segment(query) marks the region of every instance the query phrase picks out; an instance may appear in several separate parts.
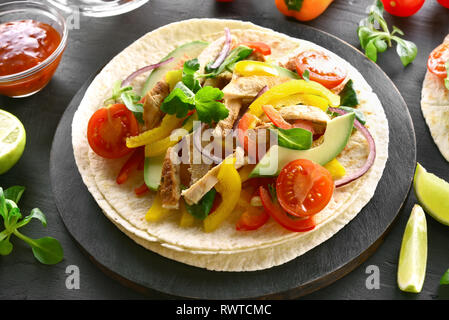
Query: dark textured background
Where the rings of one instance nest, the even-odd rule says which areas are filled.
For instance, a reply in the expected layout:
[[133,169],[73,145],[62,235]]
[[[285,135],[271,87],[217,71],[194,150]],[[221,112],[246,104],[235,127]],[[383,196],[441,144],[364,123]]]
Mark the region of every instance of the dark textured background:
[[[137,38],[155,28],[171,22],[197,17],[219,17],[236,18],[250,21],[254,18],[274,19],[281,23],[285,19],[276,9],[272,0],[236,0],[232,3],[217,3],[212,0],[152,0],[147,5],[133,12],[121,16],[101,19],[81,18],[81,30],[74,30],[70,33],[68,46],[61,64],[51,83],[41,92],[29,98],[16,100],[0,96],[0,107],[13,113],[20,118],[27,130],[27,147],[21,161],[10,171],[0,177],[0,186],[5,187],[17,184],[24,185],[28,188],[21,203],[22,211],[27,212],[34,207],[40,207],[47,215],[48,223],[47,231],[36,221],[23,228],[26,234],[35,237],[50,235],[60,240],[65,251],[65,260],[56,266],[44,266],[35,261],[29,248],[21,242],[13,240],[14,250],[10,256],[0,258],[0,299],[127,299],[144,297],[112,280],[95,267],[76,245],[67,232],[58,214],[51,191],[48,166],[51,143],[59,120],[66,107],[76,92],[91,74]],[[373,256],[347,276],[331,285],[306,297],[316,299],[422,299],[449,298],[449,288],[439,287],[439,280],[444,271],[449,268],[449,228],[428,217],[429,252],[426,281],[422,292],[417,295],[403,293],[397,289],[396,281],[397,263],[401,239],[409,213],[416,200],[411,192],[404,210],[381,246]],[[385,14],[389,23],[394,24],[404,31],[407,39],[414,41],[418,47],[418,56],[412,65],[403,68],[393,48],[381,55],[378,63],[398,87],[407,103],[415,126],[419,162],[430,171],[449,181],[449,165],[439,153],[430,136],[419,107],[421,86],[428,54],[449,32],[449,10],[442,7],[434,0],[427,0],[423,8],[415,15],[409,18],[396,18]],[[358,0],[348,1],[336,0],[323,15],[308,24],[338,37],[359,48],[356,30],[358,21],[365,16],[365,9],[372,1]],[[66,266],[74,264],[81,269],[81,290],[66,290]],[[365,288],[366,267],[373,264],[380,268],[381,286],[379,290],[369,290]],[[149,298],[160,298],[165,296],[155,294]]]

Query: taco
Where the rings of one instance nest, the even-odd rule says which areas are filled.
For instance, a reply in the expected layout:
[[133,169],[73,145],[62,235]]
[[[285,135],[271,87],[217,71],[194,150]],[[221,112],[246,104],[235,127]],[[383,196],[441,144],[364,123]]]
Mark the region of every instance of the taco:
[[213,19],[192,19],[171,24],[150,32],[132,44],[106,65],[89,87],[73,119],[72,137],[75,159],[83,181],[107,217],[121,230],[137,243],[165,257],[194,266],[221,271],[248,271],[264,269],[290,261],[330,238],[355,217],[373,196],[387,159],[389,138],[388,123],[380,101],[359,72],[346,61],[326,49],[308,41],[293,38],[247,22]]
[[448,74],[449,66],[449,35],[444,39],[443,43],[433,50],[428,59],[427,70],[423,83],[421,102],[421,109],[433,139],[435,143],[446,160],[449,161],[449,78]]

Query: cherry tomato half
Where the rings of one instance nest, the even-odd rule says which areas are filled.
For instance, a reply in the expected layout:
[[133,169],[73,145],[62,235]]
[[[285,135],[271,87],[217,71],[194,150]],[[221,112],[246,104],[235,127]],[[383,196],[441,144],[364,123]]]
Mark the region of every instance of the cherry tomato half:
[[309,50],[301,53],[295,58],[296,70],[301,77],[304,74],[305,70],[309,70],[309,79],[317,82],[329,89],[331,89],[343,82],[347,74],[346,70],[339,67],[337,62],[324,52],[313,50]]
[[126,147],[126,137],[138,135],[139,133],[139,128],[138,123],[133,114],[124,104],[115,104],[108,107],[97,110],[91,117],[88,124],[87,136],[89,144],[93,151],[102,157],[111,159],[123,157],[133,150]]
[[449,0],[437,0],[440,4],[446,8],[449,8]]
[[273,202],[270,195],[268,191],[265,187],[261,186],[259,189],[259,192],[263,206],[270,216],[275,220],[282,226],[288,230],[296,232],[303,232],[308,231],[314,229],[315,225],[316,225],[315,221],[314,216],[309,217],[305,218],[300,218],[292,216],[287,213],[281,208],[277,202]]
[[306,159],[298,159],[287,164],[281,171],[276,182],[276,192],[278,200],[282,208],[292,215],[299,217],[305,217],[313,215],[324,209],[331,199],[334,191],[334,183],[331,175],[328,170],[316,163]]
[[416,13],[424,4],[425,0],[382,0],[385,10],[389,13],[395,16],[403,17],[407,17],[412,15]]
[[251,41],[247,42],[244,42],[239,44],[249,47],[255,51],[260,53],[264,55],[269,55],[271,54],[271,50],[270,46],[265,43],[261,42],[255,42]]
[[444,79],[447,75],[447,71],[445,65],[449,58],[449,42],[444,42],[434,49],[429,56],[428,60],[427,65],[428,70],[437,76]]

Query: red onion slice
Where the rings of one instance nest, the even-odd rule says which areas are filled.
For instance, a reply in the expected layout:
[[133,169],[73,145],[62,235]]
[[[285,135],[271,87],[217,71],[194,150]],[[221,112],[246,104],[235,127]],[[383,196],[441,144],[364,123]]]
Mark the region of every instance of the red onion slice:
[[215,69],[219,67],[223,62],[229,53],[231,44],[231,37],[230,30],[227,28],[225,28],[225,43],[220,54],[213,64],[210,67],[211,69]]
[[[375,160],[376,154],[376,149],[375,142],[373,138],[367,128],[360,123],[357,119],[354,119],[354,125],[364,136],[368,143],[370,152],[366,161],[364,165],[356,172],[335,182],[335,187],[341,187],[357,179],[362,176],[370,169],[373,164]],[[337,113],[344,116],[347,112],[341,109],[337,108],[331,108],[330,106],[329,111]]]
[[122,87],[125,87],[129,85],[132,81],[134,79],[138,76],[144,73],[157,68],[170,62],[175,59],[172,57],[168,59],[167,59],[156,64],[150,65],[142,68],[134,72],[127,77],[122,83]]

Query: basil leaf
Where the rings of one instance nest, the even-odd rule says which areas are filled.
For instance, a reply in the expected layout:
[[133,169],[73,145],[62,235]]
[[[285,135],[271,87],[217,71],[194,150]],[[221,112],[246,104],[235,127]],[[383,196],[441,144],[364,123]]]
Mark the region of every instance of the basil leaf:
[[447,76],[444,80],[445,86],[449,91],[449,60],[448,60],[445,65]]
[[195,105],[197,112],[199,120],[206,123],[212,123],[212,121],[218,122],[219,121],[226,118],[229,114],[229,110],[225,106],[225,105],[217,100],[223,99],[223,93],[220,89],[207,86],[198,91],[198,92],[195,96]]
[[13,249],[13,245],[12,244],[9,240],[9,237],[6,238],[0,241],[0,255],[5,256],[10,254]]
[[366,123],[366,119],[364,113],[361,111],[355,108],[343,106],[340,106],[339,108],[347,112],[352,113],[352,112],[355,113],[355,116],[358,121],[363,125]]
[[356,92],[353,88],[353,82],[351,78],[345,85],[343,89],[340,93],[340,97],[341,101],[340,100],[340,105],[344,106],[353,107],[358,105],[359,103]]
[[213,61],[208,64],[205,69],[206,72],[207,73],[201,76],[208,78],[213,78],[217,76],[223,72],[229,67],[237,62],[242,60],[248,57],[254,50],[250,48],[245,46],[239,46],[232,50],[220,66],[216,69],[212,69],[211,66],[214,62]]
[[284,0],[285,3],[288,9],[289,10],[300,11],[302,7],[303,1],[304,0]]
[[211,210],[216,196],[216,192],[215,188],[213,188],[208,192],[203,196],[203,197],[198,203],[193,205],[188,205],[186,202],[186,210],[197,219],[204,220],[209,214]]
[[16,204],[19,202],[22,195],[25,190],[25,187],[21,186],[12,186],[4,191],[4,197],[16,203]]
[[440,285],[449,285],[449,268],[443,275],[441,279],[440,280]]
[[400,58],[403,65],[406,66],[414,60],[417,54],[417,49],[416,45],[412,42],[410,41],[404,40],[395,36],[391,38],[397,42],[397,44],[396,51]]
[[39,239],[33,240],[29,243],[32,247],[33,254],[37,260],[44,264],[52,265],[60,262],[63,258],[63,250],[59,241],[51,237],[45,237]]
[[372,31],[366,26],[360,26],[357,30],[357,32],[362,49],[365,49],[368,42],[369,42]]
[[269,130],[277,134],[279,147],[280,146],[291,149],[300,150],[304,150],[308,149],[312,146],[313,138],[312,132],[309,131],[302,128],[298,128],[284,129],[273,126],[274,127]]

